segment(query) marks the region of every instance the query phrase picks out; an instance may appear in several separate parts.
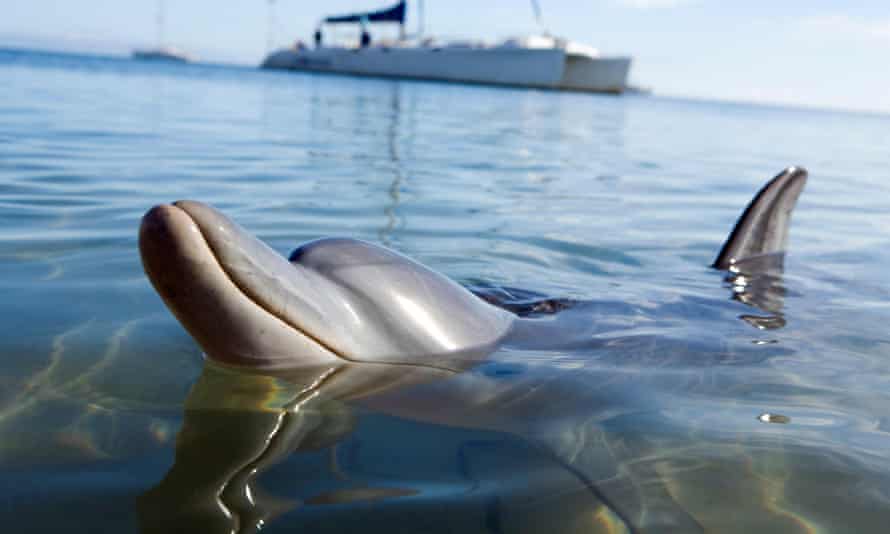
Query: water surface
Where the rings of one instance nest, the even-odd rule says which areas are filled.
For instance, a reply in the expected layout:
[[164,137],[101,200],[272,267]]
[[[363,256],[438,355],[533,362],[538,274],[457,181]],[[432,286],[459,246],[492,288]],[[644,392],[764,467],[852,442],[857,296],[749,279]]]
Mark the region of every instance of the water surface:
[[[590,95],[267,72],[244,68],[140,63],[126,60],[0,50],[0,264],[3,270],[0,334],[0,520],[10,532],[255,532],[587,532],[883,532],[890,517],[890,291],[886,282],[890,220],[890,121],[887,117],[668,99]],[[301,392],[315,376],[251,377],[204,365],[200,351],[162,304],[143,275],[135,243],[139,219],[148,206],[188,197],[216,205],[284,254],[306,239],[341,234],[390,246],[469,286],[515,288],[577,303],[559,316],[570,325],[558,349],[503,348],[477,367],[453,377],[428,372],[369,396],[355,391],[345,379],[309,398]],[[735,300],[724,274],[707,268],[743,206],[766,179],[790,164],[806,165],[812,174],[794,217],[778,324],[741,320],[773,315]]]

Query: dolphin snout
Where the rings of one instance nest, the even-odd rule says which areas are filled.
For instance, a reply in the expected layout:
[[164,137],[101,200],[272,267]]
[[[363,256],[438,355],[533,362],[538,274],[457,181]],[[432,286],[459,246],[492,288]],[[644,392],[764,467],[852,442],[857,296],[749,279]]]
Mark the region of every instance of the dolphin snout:
[[158,234],[167,232],[172,219],[176,217],[175,212],[177,208],[168,204],[160,204],[153,207],[146,212],[142,219],[139,233],[140,241],[144,238]]
[[[251,275],[237,285],[237,269],[247,269],[248,275],[256,272],[248,261],[254,252],[267,259],[252,239],[246,239],[233,223],[204,204],[186,201],[155,206],[144,215],[139,231],[139,246],[145,271],[150,281],[168,307],[210,357],[222,363],[268,369],[287,367],[339,364],[342,360],[320,343],[271,312],[272,308],[255,299]],[[210,241],[216,245],[223,256],[222,260],[213,249]],[[286,260],[280,259],[289,268]]]
[[141,227],[143,230],[155,228],[159,225],[164,226],[172,221],[177,215],[177,213],[182,211],[175,205],[176,203],[164,204],[155,205],[146,212],[142,219],[142,223]]
[[198,229],[194,222],[185,212],[174,205],[163,204],[152,207],[143,217],[139,232],[139,246],[144,268],[151,281],[156,284],[166,278],[165,273],[169,271],[171,260],[178,257],[188,257],[193,254],[196,241],[202,240]]
[[200,232],[191,217],[175,204],[159,204],[148,210],[142,219],[139,232],[140,248],[143,243],[148,244],[156,240],[164,240],[176,237],[181,232]]

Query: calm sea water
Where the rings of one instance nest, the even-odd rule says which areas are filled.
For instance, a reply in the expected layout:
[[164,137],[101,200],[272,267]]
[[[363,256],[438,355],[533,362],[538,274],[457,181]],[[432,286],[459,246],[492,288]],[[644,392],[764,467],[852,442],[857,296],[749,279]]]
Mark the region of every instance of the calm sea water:
[[[890,516],[890,261],[890,117],[641,97],[616,97],[266,72],[244,68],[139,63],[127,60],[0,50],[0,368],[0,521],[7,532],[703,532],[885,532]],[[562,350],[503,349],[462,375],[421,377],[415,383],[358,394],[346,379],[308,400],[299,393],[314,377],[241,375],[204,365],[199,349],[165,308],[142,273],[135,240],[140,217],[151,205],[183,197],[214,204],[283,253],[318,236],[346,235],[388,245],[468,285],[516,288],[548,297],[576,299],[565,336],[580,341]],[[750,319],[765,313],[735,300],[724,274],[707,268],[742,208],[765,180],[792,163],[807,166],[812,174],[794,217],[784,279],[783,328],[757,329]]]

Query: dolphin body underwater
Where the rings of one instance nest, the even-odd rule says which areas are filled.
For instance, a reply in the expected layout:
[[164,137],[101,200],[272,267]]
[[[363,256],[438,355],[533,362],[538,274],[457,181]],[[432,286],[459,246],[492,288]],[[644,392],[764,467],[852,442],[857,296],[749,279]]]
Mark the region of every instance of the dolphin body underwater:
[[[411,514],[375,514],[369,507],[352,510],[334,527],[309,514],[307,530],[529,532],[547,529],[563,532],[810,532],[814,526],[796,512],[801,503],[781,494],[795,485],[780,468],[777,481],[756,466],[776,460],[775,455],[752,456],[759,446],[730,443],[702,432],[702,465],[682,465],[656,460],[663,448],[690,449],[688,435],[679,441],[660,431],[665,423],[653,420],[652,437],[635,430],[616,436],[607,429],[621,422],[625,403],[644,404],[649,383],[635,375],[591,384],[565,370],[515,377],[516,367],[486,360],[496,350],[513,347],[558,353],[595,335],[597,318],[573,314],[573,302],[491,288],[470,290],[394,251],[358,240],[335,238],[316,240],[297,248],[287,261],[215,209],[194,201],[152,207],[142,221],[139,243],[145,271],[162,299],[207,355],[204,371],[186,401],[185,420],[177,442],[176,461],[164,479],[139,500],[142,531],[254,532],[298,506],[401,499],[418,491],[396,487],[371,487],[344,474],[335,446],[357,429],[348,406],[358,403],[380,413],[441,428],[468,429],[521,437],[526,445],[511,445],[521,465],[505,468],[510,477],[521,477],[502,495],[496,491],[466,524],[449,513],[437,528]],[[711,267],[727,271],[734,299],[769,313],[741,317],[760,330],[781,326],[783,256],[792,211],[807,179],[806,170],[792,166],[768,182],[748,205]],[[301,451],[331,448],[332,475],[316,484],[320,489],[298,502],[269,495],[256,486],[259,476]],[[492,469],[505,461],[501,451],[476,451],[480,465],[474,467],[467,441],[457,448],[463,471]],[[712,469],[706,458],[730,458]],[[670,345],[655,356],[670,360]],[[477,482],[469,493],[485,490],[485,483]],[[416,466],[406,459],[407,480]],[[432,440],[421,449],[446,446]]]

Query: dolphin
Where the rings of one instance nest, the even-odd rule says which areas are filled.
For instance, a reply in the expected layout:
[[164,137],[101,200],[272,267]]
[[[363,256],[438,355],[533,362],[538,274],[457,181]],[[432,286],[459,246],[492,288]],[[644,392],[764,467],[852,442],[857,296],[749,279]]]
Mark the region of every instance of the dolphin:
[[321,239],[299,246],[287,260],[212,207],[191,200],[153,207],[144,217],[140,230],[140,249],[146,273],[166,304],[211,358],[233,365],[269,369],[351,362],[383,362],[413,364],[421,357],[428,364],[447,368],[489,353],[510,330],[515,316],[485,302],[446,277],[391,250],[359,240],[340,238]]
[[[558,369],[543,379],[540,373],[516,376],[509,365],[488,364],[485,359],[500,346],[558,350],[590,337],[597,323],[572,313],[573,302],[561,299],[515,298],[516,292],[485,288],[474,292],[394,251],[362,241],[340,238],[321,239],[300,246],[286,260],[212,207],[193,201],[181,201],[152,208],[145,216],[140,230],[140,249],[146,273],[168,307],[200,345],[209,361],[189,396],[175,464],[161,483],[142,497],[141,508],[145,531],[164,531],[183,520],[181,503],[189,502],[187,523],[219,526],[220,533],[260,525],[301,504],[258,493],[257,476],[298,451],[333,446],[354,430],[354,420],[341,403],[360,403],[382,413],[444,427],[492,431],[525,437],[540,451],[535,462],[550,462],[543,484],[557,484],[563,491],[582,492],[584,497],[535,502],[534,514],[527,498],[499,504],[498,511],[513,510],[510,521],[579,521],[578,532],[587,531],[591,514],[610,532],[634,532],[639,524],[657,531],[700,532],[704,525],[677,501],[690,486],[655,483],[663,477],[659,462],[629,462],[619,468],[621,449],[657,450],[657,439],[623,433],[617,440],[602,429],[648,402],[645,380],[606,382],[593,387]],[[757,283],[762,275],[779,276],[792,210],[807,178],[805,169],[787,168],[765,185],[739,219],[712,266],[727,271],[735,299],[771,314],[781,314],[782,291],[779,282]],[[311,495],[305,503],[328,503],[411,494],[403,488],[352,488]],[[785,512],[772,510],[765,517],[785,522]],[[231,441],[233,447],[216,447],[220,441]]]
[[[205,204],[187,200],[153,207],[145,215],[140,226],[139,245],[145,272],[164,302],[211,359],[230,365],[266,370],[365,362],[431,366],[455,370],[466,369],[506,342],[516,342],[526,346],[538,343],[557,349],[567,326],[558,322],[522,317],[498,305],[499,299],[491,294],[479,296],[439,273],[382,246],[350,238],[323,238],[303,244],[286,259],[220,212]],[[780,258],[786,244],[791,212],[808,174],[800,167],[790,167],[774,178],[760,191],[742,215],[712,266],[748,275],[765,260]]]

